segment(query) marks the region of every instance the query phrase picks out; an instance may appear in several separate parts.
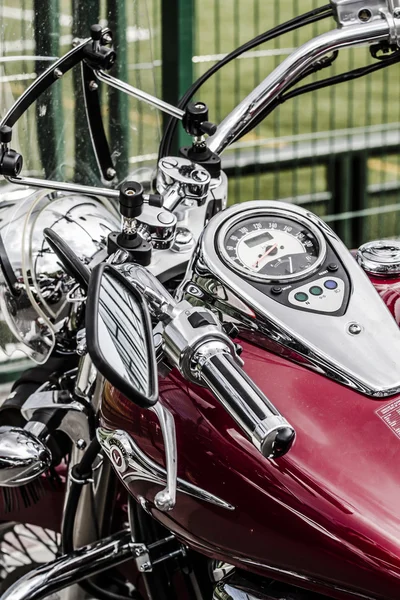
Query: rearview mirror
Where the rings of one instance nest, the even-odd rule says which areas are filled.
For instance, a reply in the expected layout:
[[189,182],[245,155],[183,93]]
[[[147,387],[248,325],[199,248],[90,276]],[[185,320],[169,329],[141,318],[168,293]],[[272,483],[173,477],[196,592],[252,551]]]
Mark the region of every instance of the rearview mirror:
[[151,322],[149,312],[144,300],[139,293],[120,272],[109,264],[100,264],[93,269],[88,290],[86,313],[86,334],[88,350],[94,364],[101,374],[114,386],[135,403],[144,408],[153,406],[158,399],[157,365],[155,355]]

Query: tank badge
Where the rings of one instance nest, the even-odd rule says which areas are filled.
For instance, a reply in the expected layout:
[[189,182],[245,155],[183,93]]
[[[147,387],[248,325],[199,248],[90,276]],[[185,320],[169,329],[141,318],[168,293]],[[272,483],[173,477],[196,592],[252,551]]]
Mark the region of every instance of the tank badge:
[[[131,436],[122,430],[110,430],[103,428],[98,428],[97,435],[99,441],[103,449],[125,484],[137,481],[146,481],[164,486],[166,482],[166,472],[164,468],[159,465],[144,453],[135,442]],[[228,510],[235,510],[235,507],[222,499],[178,477],[177,482],[177,490],[182,493],[189,495]]]

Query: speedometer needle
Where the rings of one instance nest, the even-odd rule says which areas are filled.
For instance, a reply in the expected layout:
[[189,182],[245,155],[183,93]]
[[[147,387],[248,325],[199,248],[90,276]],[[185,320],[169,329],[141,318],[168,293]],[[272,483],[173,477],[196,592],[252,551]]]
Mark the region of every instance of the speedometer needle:
[[252,268],[258,268],[260,262],[266,257],[274,250],[278,247],[278,244],[276,243],[268,249],[252,266],[254,267]]

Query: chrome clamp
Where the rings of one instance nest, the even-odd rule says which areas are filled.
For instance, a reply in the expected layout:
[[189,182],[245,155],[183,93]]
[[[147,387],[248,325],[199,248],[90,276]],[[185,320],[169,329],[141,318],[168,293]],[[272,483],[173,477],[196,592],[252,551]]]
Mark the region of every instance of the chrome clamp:
[[400,5],[399,0],[330,0],[334,10],[336,21],[340,27],[344,27],[357,24],[369,23],[376,21],[386,20],[389,28],[389,37],[388,42],[400,46]]

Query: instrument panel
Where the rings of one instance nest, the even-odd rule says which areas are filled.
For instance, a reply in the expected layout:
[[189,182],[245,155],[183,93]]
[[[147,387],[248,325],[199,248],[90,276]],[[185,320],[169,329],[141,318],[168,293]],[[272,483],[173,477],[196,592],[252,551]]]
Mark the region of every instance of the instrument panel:
[[217,234],[217,249],[223,262],[230,270],[247,279],[258,289],[279,302],[300,310],[341,315],[345,309],[350,290],[350,281],[339,260],[327,243],[319,228],[301,213],[294,218],[286,209],[266,207],[261,209],[247,208],[243,204],[243,210],[225,222]]
[[278,211],[250,211],[246,211],[232,222],[228,222],[219,236],[219,242],[224,260],[232,269],[243,273],[252,279],[259,281],[268,281],[275,280],[284,281],[295,280],[316,270],[326,256],[326,244],[319,232],[311,225],[301,220],[293,220]]
[[300,206],[273,201],[251,201],[232,206],[216,214],[207,224],[190,261],[186,275],[177,293],[178,298],[206,306],[217,313],[218,317],[230,331],[232,322],[243,337],[300,364],[371,397],[384,398],[400,392],[399,360],[400,352],[400,329],[372,284],[351,253],[327,224],[314,214]]

